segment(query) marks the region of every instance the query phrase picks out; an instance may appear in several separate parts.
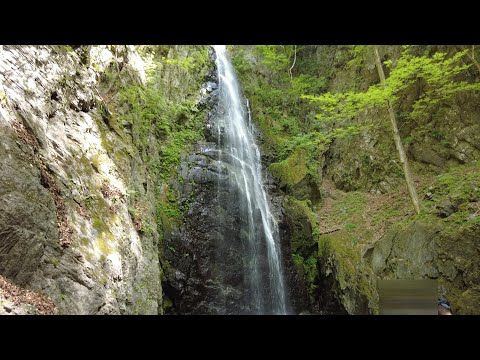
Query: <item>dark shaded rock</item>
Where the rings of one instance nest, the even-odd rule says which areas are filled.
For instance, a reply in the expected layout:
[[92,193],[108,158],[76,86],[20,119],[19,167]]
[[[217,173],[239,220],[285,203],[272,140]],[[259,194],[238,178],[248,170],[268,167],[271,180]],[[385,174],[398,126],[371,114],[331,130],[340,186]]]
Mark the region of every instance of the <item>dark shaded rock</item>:
[[[312,309],[312,305],[309,300],[306,281],[302,272],[297,267],[293,261],[293,254],[297,252],[303,243],[299,244],[300,237],[305,236],[304,242],[306,246],[298,252],[306,252],[313,247],[312,227],[307,216],[304,214],[293,211],[284,202],[277,205],[276,207],[282,210],[281,222],[279,224],[281,237],[281,248],[283,256],[285,276],[285,280],[287,285],[288,296],[290,300],[291,311],[295,314]],[[283,200],[283,196],[276,195],[279,200]]]
[[79,104],[77,104],[73,102],[72,101],[69,105],[69,108],[77,112],[81,111],[81,108],[77,105]]
[[[205,134],[206,142],[198,143],[194,151],[183,159],[180,168],[181,181],[175,185],[179,195],[179,202],[188,208],[182,224],[165,235],[165,256],[172,268],[164,286],[165,293],[172,303],[169,313],[193,314],[239,314],[266,313],[268,306],[268,300],[272,291],[267,285],[260,289],[260,294],[255,294],[251,284],[247,269],[254,267],[258,269],[258,278],[265,279],[270,270],[267,259],[267,248],[265,239],[257,238],[255,243],[261,245],[254,251],[261,254],[257,264],[252,263],[253,256],[249,238],[249,227],[253,226],[255,235],[262,236],[262,215],[259,209],[253,209],[251,225],[246,214],[248,204],[235,179],[235,169],[239,166],[238,159],[221,150],[224,129],[216,126],[214,121],[218,116],[223,116],[226,110],[218,105],[217,78],[208,73],[200,103],[208,110]],[[299,292],[295,277],[297,273],[290,257],[286,255],[282,259],[285,266],[285,276],[289,294],[296,299],[292,311],[297,312],[307,307],[304,303],[305,296],[297,296]],[[288,224],[284,221],[281,204],[281,198],[273,196],[271,200],[270,209],[279,223],[280,239],[282,254],[290,254]],[[265,184],[267,189],[273,187],[273,180],[267,174]]]
[[449,200],[446,201],[436,206],[437,210],[437,214],[439,217],[444,218],[448,217],[454,213],[458,211],[458,207]]
[[78,107],[81,111],[86,113],[88,112],[95,107],[95,99],[87,100],[80,99],[78,103]]
[[309,200],[315,204],[321,200],[322,196],[320,189],[316,180],[308,173],[300,182],[292,186],[291,193],[292,195],[301,200]]
[[189,209],[186,214],[184,224],[165,239],[166,245],[175,249],[175,252],[166,251],[165,256],[174,269],[165,286],[167,295],[174,303],[175,311],[184,314],[232,314],[247,313],[252,309],[248,308],[250,294],[241,290],[245,287],[244,268],[246,259],[239,255],[245,253],[245,241],[243,237],[242,227],[246,225],[238,216],[241,203],[236,192],[231,193],[228,176],[224,174],[223,165],[202,154],[200,149],[200,152],[187,158],[182,165],[183,185],[180,186],[181,202],[189,202]]
[[446,159],[443,158],[438,154],[431,148],[426,146],[422,146],[422,144],[415,144],[410,148],[410,152],[415,160],[428,164],[434,165],[438,167],[443,168],[446,163]]
[[466,141],[474,147],[478,149],[480,149],[480,125],[478,124],[473,124],[475,125],[468,126],[462,129],[457,135],[458,139]]
[[51,94],[51,100],[58,101],[62,100],[61,99],[57,91],[53,91]]

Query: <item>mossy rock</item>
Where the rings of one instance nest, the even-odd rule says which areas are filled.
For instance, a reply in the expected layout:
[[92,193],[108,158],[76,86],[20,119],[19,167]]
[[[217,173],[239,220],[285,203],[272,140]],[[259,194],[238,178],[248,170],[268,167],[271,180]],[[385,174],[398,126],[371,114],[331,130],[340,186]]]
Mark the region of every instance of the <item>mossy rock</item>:
[[301,201],[287,195],[283,204],[286,216],[286,220],[289,226],[291,233],[291,245],[292,253],[298,254],[307,259],[311,253],[316,249],[318,232],[319,234],[318,226],[315,214],[311,209],[307,201]]
[[[319,236],[318,249],[318,254],[320,265],[320,273],[321,281],[331,284],[332,288],[328,290],[334,298],[343,305],[346,311],[350,314],[374,314],[378,313],[378,293],[376,287],[376,277],[368,265],[362,261],[359,246],[352,243],[352,235],[346,230],[341,230],[334,233]],[[330,281],[325,281],[327,277],[330,277]]]
[[302,201],[287,195],[283,204],[286,217],[286,221],[290,230],[290,245],[292,260],[296,268],[298,273],[304,282],[309,295],[311,304],[315,302],[315,294],[318,288],[318,268],[317,245],[317,241],[319,233],[319,229],[315,214],[311,208],[312,205],[310,201]]
[[455,314],[471,315],[477,315],[480,302],[480,286],[469,289],[461,293],[456,302],[452,302],[453,310]]
[[274,163],[269,166],[269,170],[279,183],[279,187],[300,200],[304,200],[308,199],[314,202],[318,202],[320,200],[321,196],[317,180],[313,175],[308,172],[307,163],[308,159],[306,151],[303,149],[299,149],[294,152],[286,159],[282,161]]
[[303,180],[307,173],[306,160],[307,158],[306,151],[302,149],[297,150],[291,155],[286,159],[280,162],[271,164],[269,169],[272,173],[279,181],[280,187],[293,186]]
[[397,224],[388,231],[385,236],[375,243],[374,247],[366,252],[364,258],[372,267],[378,277],[384,279],[439,279],[439,296],[445,297],[451,302],[456,314],[469,314],[478,313],[479,308],[480,270],[480,263],[478,259],[478,241],[480,234],[480,225],[467,223],[450,223],[431,214],[425,214],[420,218],[414,218],[405,224]]

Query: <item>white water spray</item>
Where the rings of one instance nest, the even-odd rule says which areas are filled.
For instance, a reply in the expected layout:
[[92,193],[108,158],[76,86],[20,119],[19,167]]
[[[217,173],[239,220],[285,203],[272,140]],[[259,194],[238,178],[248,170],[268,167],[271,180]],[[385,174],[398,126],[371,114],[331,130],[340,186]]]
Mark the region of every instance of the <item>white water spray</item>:
[[[221,45],[214,46],[219,82],[219,104],[225,110],[223,115],[218,118],[217,129],[221,145],[222,156],[227,157],[233,161],[234,166],[232,178],[242,195],[242,208],[247,210],[242,214],[248,218],[248,250],[249,263],[247,276],[254,303],[252,307],[259,313],[286,314],[285,290],[281,262],[278,226],[271,213],[263,183],[260,159],[260,152],[255,142],[250,109],[248,100],[243,102],[233,68],[227,57],[225,46]],[[268,269],[262,269],[259,264],[263,261],[262,256],[267,256]]]

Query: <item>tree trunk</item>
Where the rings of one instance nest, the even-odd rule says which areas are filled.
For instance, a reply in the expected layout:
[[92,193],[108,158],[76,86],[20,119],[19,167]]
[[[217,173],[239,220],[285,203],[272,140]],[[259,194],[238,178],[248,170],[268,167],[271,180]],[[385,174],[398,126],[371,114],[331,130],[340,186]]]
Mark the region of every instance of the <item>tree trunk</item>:
[[[474,55],[475,48],[474,50],[474,45],[472,45],[472,53],[471,55],[468,51],[467,54],[468,57],[476,67],[480,73],[480,64],[475,58],[475,53]],[[466,48],[467,47],[457,46],[456,45],[456,49],[459,51],[465,50]]]
[[[420,203],[410,169],[405,151],[403,147],[398,129],[395,112],[390,101],[388,101],[388,111],[391,122],[395,144],[398,152],[403,169],[408,191],[416,212],[418,215],[420,212]],[[375,60],[377,69],[382,85],[385,85],[385,77],[377,46],[374,47],[375,56]]]
[[296,46],[295,44],[294,50],[295,54],[294,55],[294,60],[292,65],[289,70],[289,74],[291,79],[293,78],[292,71],[293,67],[294,68],[296,61]]
[[480,73],[480,66],[479,62],[475,59],[475,53],[474,55],[475,48],[474,50],[474,45],[472,45],[472,55],[471,55],[467,53],[467,54],[477,68]]

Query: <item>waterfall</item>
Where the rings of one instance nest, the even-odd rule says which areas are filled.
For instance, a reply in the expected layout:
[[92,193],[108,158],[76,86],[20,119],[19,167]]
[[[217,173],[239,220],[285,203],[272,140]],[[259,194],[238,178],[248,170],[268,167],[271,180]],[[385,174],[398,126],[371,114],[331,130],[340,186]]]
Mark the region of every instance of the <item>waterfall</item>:
[[[243,98],[232,66],[227,57],[225,46],[215,45],[214,49],[216,54],[216,63],[218,74],[219,106],[222,110],[216,121],[217,138],[220,151],[220,160],[231,164],[229,169],[232,192],[239,191],[239,216],[245,224],[244,235],[241,240],[245,242],[245,254],[241,254],[245,259],[245,271],[246,287],[250,294],[250,308],[252,313],[267,314],[287,314],[284,281],[282,271],[278,225],[272,214],[264,187],[260,159],[260,152],[255,142],[254,129],[248,100]],[[229,238],[228,234],[224,234],[225,242]]]

